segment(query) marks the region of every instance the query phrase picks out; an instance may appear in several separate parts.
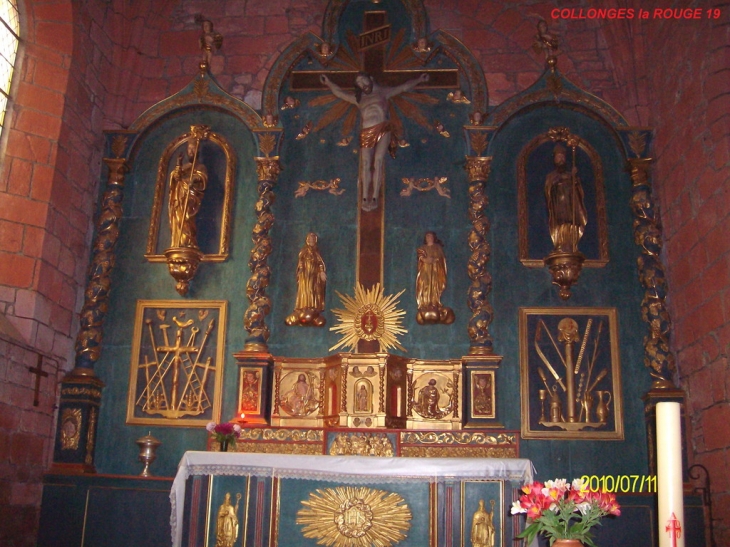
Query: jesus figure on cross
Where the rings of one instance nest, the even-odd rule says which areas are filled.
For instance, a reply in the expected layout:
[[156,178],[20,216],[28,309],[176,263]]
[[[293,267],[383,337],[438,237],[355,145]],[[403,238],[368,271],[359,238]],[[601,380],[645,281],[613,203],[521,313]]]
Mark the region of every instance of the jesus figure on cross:
[[362,184],[362,211],[372,211],[378,208],[378,197],[384,174],[384,157],[391,145],[392,127],[387,117],[389,99],[414,88],[419,84],[429,80],[429,75],[425,73],[398,86],[386,87],[378,85],[368,73],[359,73],[355,79],[355,93],[345,91],[333,82],[325,75],[320,75],[320,81],[328,87],[335,96],[356,106],[361,112],[360,151],[361,152],[359,174]]

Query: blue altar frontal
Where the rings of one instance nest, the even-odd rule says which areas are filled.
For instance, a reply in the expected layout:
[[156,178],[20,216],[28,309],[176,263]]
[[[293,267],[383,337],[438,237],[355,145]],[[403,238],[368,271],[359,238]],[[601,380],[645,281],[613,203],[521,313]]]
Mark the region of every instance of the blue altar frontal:
[[171,494],[172,547],[214,546],[279,547],[325,545],[339,547],[380,545],[405,547],[477,545],[487,547],[511,546],[514,535],[514,520],[506,517],[515,489],[533,479],[532,463],[525,459],[385,458],[346,456],[273,455],[205,452],[187,452],[181,461]]

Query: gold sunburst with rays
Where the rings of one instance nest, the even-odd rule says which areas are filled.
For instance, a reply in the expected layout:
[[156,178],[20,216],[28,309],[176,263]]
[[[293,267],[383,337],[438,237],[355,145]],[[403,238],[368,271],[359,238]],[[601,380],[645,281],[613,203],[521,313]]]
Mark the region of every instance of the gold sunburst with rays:
[[309,499],[301,502],[304,507],[297,514],[296,523],[301,525],[304,537],[317,539],[317,544],[329,547],[370,547],[374,545],[382,547],[389,547],[405,539],[410,526],[412,514],[404,499],[396,493],[364,487],[339,486],[334,488],[319,489],[309,494]]
[[343,335],[339,342],[328,350],[332,351],[346,346],[356,351],[358,340],[362,339],[368,341],[377,340],[380,344],[382,352],[393,347],[405,352],[405,348],[398,342],[396,336],[407,333],[407,329],[401,327],[401,321],[406,312],[395,307],[399,304],[398,298],[404,293],[405,289],[394,295],[384,295],[384,290],[378,282],[370,290],[366,289],[360,284],[355,285],[355,297],[336,292],[346,309],[333,309],[332,311],[338,318],[340,322],[329,329]]

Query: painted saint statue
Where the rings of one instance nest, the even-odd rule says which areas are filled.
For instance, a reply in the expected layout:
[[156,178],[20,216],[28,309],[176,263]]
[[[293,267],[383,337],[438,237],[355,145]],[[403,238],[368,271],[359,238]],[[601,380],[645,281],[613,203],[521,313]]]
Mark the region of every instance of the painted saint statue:
[[326,321],[323,315],[325,302],[326,280],[326,268],[318,248],[318,238],[317,234],[310,232],[306,237],[305,243],[299,254],[296,273],[297,285],[297,292],[294,312],[285,319],[286,324],[291,326],[296,325],[323,326]]

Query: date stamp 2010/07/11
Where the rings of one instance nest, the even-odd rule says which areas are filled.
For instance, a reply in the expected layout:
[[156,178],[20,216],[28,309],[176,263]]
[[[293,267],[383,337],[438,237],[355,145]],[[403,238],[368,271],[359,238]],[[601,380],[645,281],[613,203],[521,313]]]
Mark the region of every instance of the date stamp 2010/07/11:
[[588,490],[593,492],[600,491],[619,493],[637,493],[641,492],[656,493],[657,489],[656,475],[584,475],[580,478]]

